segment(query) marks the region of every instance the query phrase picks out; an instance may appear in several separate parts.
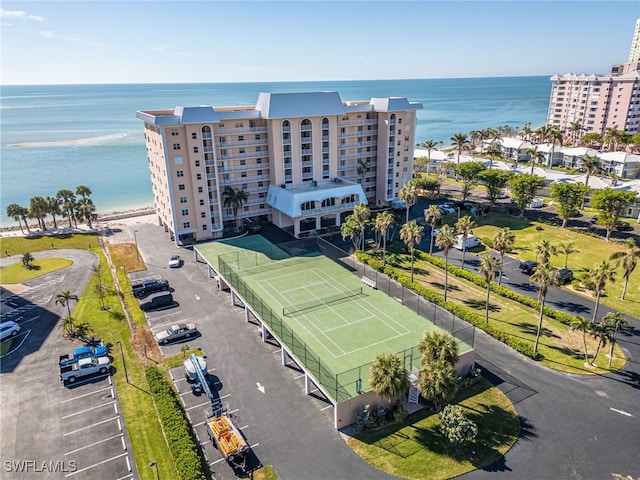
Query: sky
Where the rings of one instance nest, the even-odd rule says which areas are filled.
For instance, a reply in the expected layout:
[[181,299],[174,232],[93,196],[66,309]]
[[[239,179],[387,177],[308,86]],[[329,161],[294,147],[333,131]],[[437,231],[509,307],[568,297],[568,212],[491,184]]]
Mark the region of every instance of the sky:
[[569,73],[607,73],[613,64],[627,61],[636,20],[640,17],[640,0],[575,1],[428,1],[339,1],[325,0],[271,1],[157,0],[135,1],[103,0],[50,1],[2,1],[0,12],[2,50],[0,83],[4,85],[49,84],[224,82],[442,78],[546,75]]

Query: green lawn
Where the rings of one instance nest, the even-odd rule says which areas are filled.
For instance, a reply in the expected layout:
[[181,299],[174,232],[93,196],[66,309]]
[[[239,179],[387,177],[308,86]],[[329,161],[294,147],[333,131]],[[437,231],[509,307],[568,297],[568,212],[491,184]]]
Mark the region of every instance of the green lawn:
[[347,443],[355,452],[376,468],[399,477],[414,480],[428,480],[449,479],[494,463],[508,451],[516,441],[520,433],[520,423],[515,409],[507,397],[484,379],[473,387],[461,393],[453,403],[458,403],[464,410],[466,415],[478,425],[478,436],[474,442],[458,450],[452,449],[439,431],[439,416],[425,409],[410,416],[402,424],[391,426],[375,431],[362,433],[348,439]]
[[88,234],[71,234],[49,235],[26,237],[4,237],[0,238],[0,251],[4,256],[22,254],[26,252],[32,252],[62,248],[83,249],[91,249],[97,246],[97,238],[95,233]]
[[61,258],[45,258],[35,260],[32,264],[32,268],[28,269],[23,266],[22,262],[17,263],[9,266],[0,268],[0,284],[16,284],[21,283],[66,267],[74,263],[70,260]]

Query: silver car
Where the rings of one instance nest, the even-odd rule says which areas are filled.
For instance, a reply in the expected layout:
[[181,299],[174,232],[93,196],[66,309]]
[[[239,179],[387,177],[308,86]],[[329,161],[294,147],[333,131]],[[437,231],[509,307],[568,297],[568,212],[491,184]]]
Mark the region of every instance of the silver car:
[[184,338],[188,338],[198,333],[196,327],[193,323],[181,323],[172,326],[166,329],[155,334],[155,338],[157,342],[161,344],[165,344],[172,341]]

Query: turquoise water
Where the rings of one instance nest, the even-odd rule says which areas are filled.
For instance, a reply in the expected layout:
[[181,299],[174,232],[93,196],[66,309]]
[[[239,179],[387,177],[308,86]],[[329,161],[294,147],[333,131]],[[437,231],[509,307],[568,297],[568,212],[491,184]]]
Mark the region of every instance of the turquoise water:
[[3,86],[0,93],[0,177],[1,199],[0,226],[14,225],[13,220],[6,217],[6,204],[15,203],[28,207],[30,197],[53,195],[62,188],[73,189],[82,184],[90,187],[99,213],[153,205],[142,123],[134,117],[137,110],[171,108],[175,106],[211,105],[215,106],[254,105],[260,92],[291,92],[329,90],[339,91],[342,100],[367,100],[372,97],[398,96],[422,103],[424,109],[418,112],[416,140],[420,142],[430,139],[448,142],[455,133],[506,125],[521,127],[529,121],[535,127],[545,123],[551,85],[548,76],[459,79],[309,82],[186,84]]

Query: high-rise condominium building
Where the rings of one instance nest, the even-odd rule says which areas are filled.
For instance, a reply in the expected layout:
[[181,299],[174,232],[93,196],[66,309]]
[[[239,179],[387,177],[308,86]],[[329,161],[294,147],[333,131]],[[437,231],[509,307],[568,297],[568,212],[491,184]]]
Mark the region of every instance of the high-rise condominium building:
[[615,128],[633,134],[640,132],[640,20],[637,20],[628,63],[614,65],[609,74],[604,75],[588,74],[575,74],[555,75],[551,77],[552,85],[547,121],[548,126],[557,128],[572,135],[573,124],[582,125],[582,134],[591,132],[604,133],[607,128]]
[[640,19],[637,19],[635,29],[631,46],[628,62],[636,62],[640,61]]
[[416,112],[422,105],[403,98],[372,98],[367,101],[343,102],[337,92],[313,92],[309,93],[261,93],[255,106],[227,107],[178,107],[168,110],[138,111],[136,116],[143,121],[155,206],[160,222],[178,244],[222,237],[224,228],[232,228],[250,219],[266,219],[300,237],[339,226],[355,205],[366,203],[371,207],[385,207],[398,198],[399,191],[412,175]]

